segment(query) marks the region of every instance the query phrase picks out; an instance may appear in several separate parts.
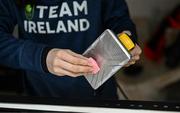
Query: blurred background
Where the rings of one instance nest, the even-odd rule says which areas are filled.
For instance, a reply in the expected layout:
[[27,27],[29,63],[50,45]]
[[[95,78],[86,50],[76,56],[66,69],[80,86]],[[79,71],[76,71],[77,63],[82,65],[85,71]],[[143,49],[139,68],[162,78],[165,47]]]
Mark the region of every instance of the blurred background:
[[[180,101],[180,0],[126,0],[129,7],[131,17],[136,25],[137,29],[137,33],[139,38],[139,44],[143,51],[141,58],[141,60],[134,65],[127,68],[122,69],[115,75],[118,85],[118,91],[119,99],[124,100],[135,100],[158,101]],[[0,66],[0,95],[13,95],[22,94],[22,81],[21,71],[15,70]],[[17,31],[15,29],[14,35],[17,35]]]
[[123,70],[120,70],[116,75],[117,81],[119,85],[119,93],[120,99],[138,100],[157,101],[180,101],[180,66],[179,68],[180,60],[180,0],[126,0],[128,4],[131,16],[133,20],[136,25],[139,39],[139,43],[143,51],[143,55],[142,53],[141,59],[138,63]]

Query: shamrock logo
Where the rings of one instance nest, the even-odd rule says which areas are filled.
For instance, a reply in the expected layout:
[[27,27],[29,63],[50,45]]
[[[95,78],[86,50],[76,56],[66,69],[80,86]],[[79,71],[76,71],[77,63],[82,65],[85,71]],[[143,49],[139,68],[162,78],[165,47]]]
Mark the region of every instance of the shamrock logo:
[[28,4],[25,6],[25,14],[27,19],[30,20],[33,18],[34,14],[34,5]]

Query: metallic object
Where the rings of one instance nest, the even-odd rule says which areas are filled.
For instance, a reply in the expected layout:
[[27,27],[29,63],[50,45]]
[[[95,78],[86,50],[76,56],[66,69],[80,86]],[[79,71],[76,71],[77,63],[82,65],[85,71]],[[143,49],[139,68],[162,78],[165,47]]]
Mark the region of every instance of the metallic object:
[[90,84],[94,89],[96,89],[98,88],[112,76],[122,67],[130,60],[131,56],[128,50],[125,45],[122,44],[121,39],[116,36],[111,30],[107,29],[107,30],[103,32],[91,46],[85,51],[83,55],[89,58],[90,57],[91,57],[96,60],[97,63],[100,68],[100,70],[97,74],[91,75],[85,75],[85,77]]

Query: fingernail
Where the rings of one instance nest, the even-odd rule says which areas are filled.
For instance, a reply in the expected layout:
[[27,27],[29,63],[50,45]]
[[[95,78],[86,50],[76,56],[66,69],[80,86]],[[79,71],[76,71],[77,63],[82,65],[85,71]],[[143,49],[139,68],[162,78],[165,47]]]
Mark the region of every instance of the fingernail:
[[91,69],[91,72],[94,72],[94,69]]
[[88,62],[88,65],[92,67],[92,63]]

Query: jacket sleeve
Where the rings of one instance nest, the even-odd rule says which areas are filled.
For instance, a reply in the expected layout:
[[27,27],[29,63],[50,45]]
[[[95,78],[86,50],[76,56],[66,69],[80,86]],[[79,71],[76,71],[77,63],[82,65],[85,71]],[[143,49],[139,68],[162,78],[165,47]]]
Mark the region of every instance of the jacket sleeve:
[[105,26],[104,26],[107,30],[107,28],[113,30],[116,34],[120,33],[124,31],[130,31],[132,35],[132,40],[135,42],[137,42],[137,38],[136,29],[134,24],[131,19],[129,15],[129,12],[128,7],[125,1],[126,0],[103,0],[103,8],[105,8],[101,10],[103,10],[103,13],[104,21],[103,21]]
[[42,60],[41,62],[43,49],[47,46],[46,45],[35,43],[29,40],[25,40],[19,39],[16,38],[11,35],[13,31],[15,24],[16,26],[17,21],[14,14],[11,14],[10,11],[8,4],[8,1],[10,0],[0,0],[0,65],[2,65],[17,69],[21,69],[39,72],[42,73],[44,73],[44,71],[41,64]]

